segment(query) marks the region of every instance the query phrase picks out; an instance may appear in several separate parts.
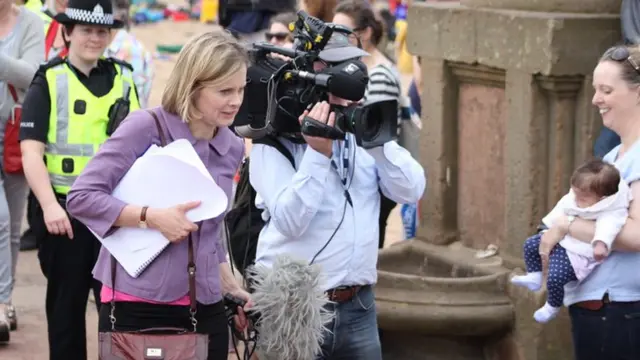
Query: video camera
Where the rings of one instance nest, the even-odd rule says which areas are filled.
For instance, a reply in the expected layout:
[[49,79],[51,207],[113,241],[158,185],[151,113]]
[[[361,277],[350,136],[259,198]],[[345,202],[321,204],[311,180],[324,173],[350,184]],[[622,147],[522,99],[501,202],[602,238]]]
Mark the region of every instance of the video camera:
[[[251,65],[248,69],[244,100],[232,125],[237,133],[245,138],[258,139],[267,135],[284,136],[297,139],[302,134],[333,139],[344,139],[347,132],[354,134],[358,145],[367,148],[379,146],[397,137],[398,100],[382,101],[365,105],[357,104],[363,97],[369,80],[366,65],[358,59],[367,53],[350,44],[349,37],[354,35],[350,29],[334,24],[326,23],[299,10],[297,20],[288,26],[294,37],[293,48],[280,47],[264,42],[254,43],[250,49]],[[306,116],[300,125],[298,118],[307,107],[321,101],[328,101],[329,94],[355,102],[348,106],[331,105],[331,109],[336,115],[335,127],[330,126]],[[357,49],[357,55],[340,61],[336,54]],[[316,71],[313,65],[319,62],[327,65]]]

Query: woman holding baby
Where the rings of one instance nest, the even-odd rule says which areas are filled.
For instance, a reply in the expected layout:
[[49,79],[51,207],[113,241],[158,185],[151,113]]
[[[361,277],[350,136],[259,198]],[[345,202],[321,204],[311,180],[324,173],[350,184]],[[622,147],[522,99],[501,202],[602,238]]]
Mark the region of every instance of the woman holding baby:
[[[604,252],[604,258],[583,281],[570,283],[565,287],[564,304],[570,308],[575,356],[579,360],[606,360],[640,359],[640,277],[637,273],[640,269],[640,201],[630,201],[627,219],[611,247]],[[605,161],[615,165],[624,181],[628,184],[634,199],[640,199],[640,120],[640,49],[621,46],[608,49],[600,60],[593,74],[594,97],[593,104],[598,107],[605,126],[621,136],[622,143],[604,157]],[[601,242],[593,241],[596,236],[596,221],[562,214],[543,235],[540,243],[539,252],[543,260],[551,258],[558,242],[567,236],[602,248]]]

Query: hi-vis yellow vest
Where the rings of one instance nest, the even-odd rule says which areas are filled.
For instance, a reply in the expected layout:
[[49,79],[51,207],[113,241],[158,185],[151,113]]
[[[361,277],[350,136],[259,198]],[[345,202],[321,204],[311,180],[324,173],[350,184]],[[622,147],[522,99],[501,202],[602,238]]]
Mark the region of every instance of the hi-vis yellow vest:
[[24,4],[25,8],[26,8],[35,13],[43,20],[44,24],[44,30],[45,34],[46,34],[51,23],[53,19],[49,15],[45,13],[45,8],[40,0],[29,0]]
[[100,97],[94,96],[80,81],[66,62],[61,62],[46,70],[46,77],[49,87],[51,106],[48,135],[45,150],[45,158],[52,185],[56,193],[66,195],[75,180],[108,137],[106,133],[109,110],[116,100],[125,96],[129,88],[130,112],[140,108],[133,81],[131,69],[115,61],[114,62],[117,72],[112,89],[107,95]]

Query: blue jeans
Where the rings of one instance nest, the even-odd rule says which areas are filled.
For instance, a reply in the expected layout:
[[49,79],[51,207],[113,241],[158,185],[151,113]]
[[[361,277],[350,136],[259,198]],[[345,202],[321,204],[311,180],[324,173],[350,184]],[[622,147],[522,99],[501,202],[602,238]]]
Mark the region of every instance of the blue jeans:
[[587,310],[574,305],[569,307],[569,312],[571,319],[575,360],[635,360],[640,359],[640,302],[632,303],[614,303],[606,304],[599,310]]
[[381,347],[378,331],[374,292],[372,286],[365,286],[351,300],[343,303],[328,305],[335,315],[334,320],[326,327],[331,331],[326,333],[322,348],[322,355],[316,360],[382,360]]

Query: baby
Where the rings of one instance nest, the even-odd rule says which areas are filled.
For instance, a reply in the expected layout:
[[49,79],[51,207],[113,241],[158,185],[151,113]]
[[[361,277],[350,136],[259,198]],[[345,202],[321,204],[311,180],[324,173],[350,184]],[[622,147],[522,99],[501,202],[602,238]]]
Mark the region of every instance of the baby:
[[[627,220],[629,203],[632,199],[630,188],[620,175],[619,171],[612,165],[597,159],[588,161],[575,170],[571,178],[571,190],[556,205],[552,211],[543,219],[543,224],[550,229],[556,220],[566,214],[570,224],[577,217],[588,220],[595,220],[595,234],[591,244],[580,241],[567,235],[553,248],[549,256],[549,267],[547,283],[548,298],[544,306],[534,313],[535,320],[542,323],[549,321],[557,315],[563,303],[564,293],[564,285],[573,281],[583,281],[601,261],[609,255],[613,241]],[[541,288],[543,278],[541,258],[539,254],[539,247],[543,231],[526,240],[524,246],[524,258],[527,274],[513,277],[511,283],[536,291]]]

